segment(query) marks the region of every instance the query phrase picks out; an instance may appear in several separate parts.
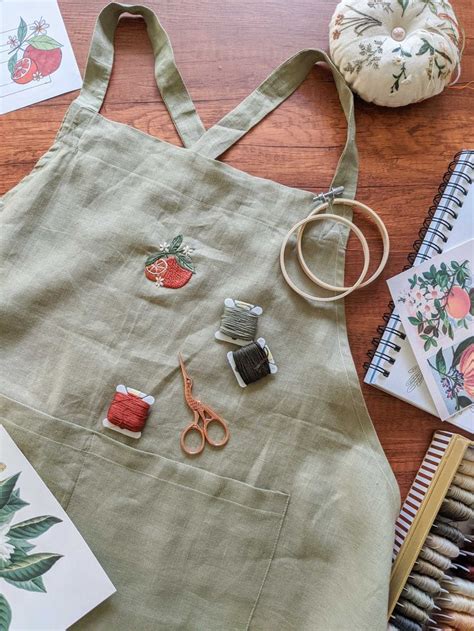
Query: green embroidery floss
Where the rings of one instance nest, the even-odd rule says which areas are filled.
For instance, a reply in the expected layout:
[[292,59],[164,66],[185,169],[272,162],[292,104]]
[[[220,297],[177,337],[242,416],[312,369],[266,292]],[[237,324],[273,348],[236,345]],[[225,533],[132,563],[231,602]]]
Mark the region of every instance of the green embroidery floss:
[[248,345],[234,352],[233,356],[237,370],[245,384],[248,385],[255,382],[271,373],[267,354],[265,349],[258,344],[253,342]]
[[236,307],[231,307],[225,306],[223,315],[221,317],[220,332],[233,339],[241,339],[249,342],[254,340],[257,331],[258,315],[253,314],[251,311]]
[[429,611],[433,610],[435,606],[435,603],[433,599],[429,594],[415,586],[407,583],[403,589],[405,598],[417,606],[424,610]]
[[259,380],[268,375],[272,375],[277,373],[278,369],[272,354],[263,337],[259,337],[256,342],[252,342],[234,351],[228,351],[227,356],[229,364],[240,386],[245,387]]
[[408,618],[422,625],[424,625],[431,620],[427,612],[406,599],[400,599],[397,604],[395,611]]

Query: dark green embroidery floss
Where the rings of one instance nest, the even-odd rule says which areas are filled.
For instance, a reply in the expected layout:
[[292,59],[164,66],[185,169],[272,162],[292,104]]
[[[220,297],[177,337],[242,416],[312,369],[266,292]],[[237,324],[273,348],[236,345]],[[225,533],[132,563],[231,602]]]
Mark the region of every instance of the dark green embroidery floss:
[[266,349],[261,347],[258,343],[252,342],[251,343],[233,352],[233,357],[235,364],[237,370],[245,384],[248,385],[257,381],[271,373],[269,362]]

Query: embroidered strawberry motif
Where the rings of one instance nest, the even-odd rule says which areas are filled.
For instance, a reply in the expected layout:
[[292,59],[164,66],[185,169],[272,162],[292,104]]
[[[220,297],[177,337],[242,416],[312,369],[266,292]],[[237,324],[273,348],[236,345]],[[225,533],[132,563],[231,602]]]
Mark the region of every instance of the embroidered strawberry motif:
[[145,263],[145,276],[159,287],[173,288],[174,289],[180,288],[187,284],[195,272],[195,268],[190,255],[193,249],[183,244],[183,235],[178,235],[169,243],[165,242],[160,245],[160,250],[148,257]]

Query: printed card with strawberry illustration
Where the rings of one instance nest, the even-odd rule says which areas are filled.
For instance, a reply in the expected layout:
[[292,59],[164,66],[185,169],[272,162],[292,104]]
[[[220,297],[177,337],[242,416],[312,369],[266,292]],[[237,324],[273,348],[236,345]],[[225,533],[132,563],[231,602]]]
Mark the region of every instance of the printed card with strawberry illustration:
[[396,276],[387,282],[408,338],[440,417],[444,420],[456,414],[470,414],[474,432],[474,298],[473,275],[474,241],[470,240]]
[[0,115],[53,97],[80,88],[82,81],[62,17],[56,0],[23,1],[19,0],[1,0],[0,5]]
[[0,631],[57,631],[67,629],[90,611],[115,592],[115,588],[73,523],[10,436],[4,426],[0,425]]

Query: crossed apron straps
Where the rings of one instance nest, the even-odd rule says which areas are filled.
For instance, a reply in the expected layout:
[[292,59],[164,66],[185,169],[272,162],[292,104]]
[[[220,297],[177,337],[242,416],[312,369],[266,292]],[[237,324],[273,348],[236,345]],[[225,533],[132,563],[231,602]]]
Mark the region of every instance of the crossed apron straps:
[[358,160],[355,139],[355,125],[353,95],[342,76],[324,51],[313,49],[302,50],[284,62],[276,69],[245,99],[234,109],[206,131],[176,65],[171,44],[167,34],[153,11],[145,6],[111,3],[104,8],[98,17],[88,58],[83,87],[77,101],[81,105],[98,112],[103,102],[110,78],[114,56],[114,35],[120,16],[124,13],[142,16],[145,21],[155,57],[155,78],[162,97],[184,146],[193,151],[215,160],[294,92],[303,81],[316,63],[325,62],[331,70],[348,126],[347,139],[332,181],[331,187],[344,186],[344,198],[354,198],[357,186]]

